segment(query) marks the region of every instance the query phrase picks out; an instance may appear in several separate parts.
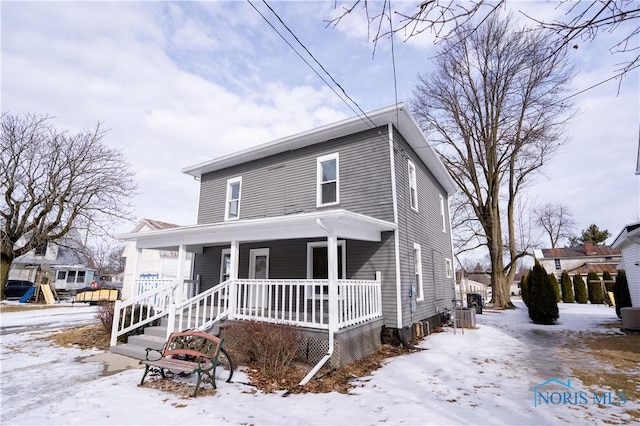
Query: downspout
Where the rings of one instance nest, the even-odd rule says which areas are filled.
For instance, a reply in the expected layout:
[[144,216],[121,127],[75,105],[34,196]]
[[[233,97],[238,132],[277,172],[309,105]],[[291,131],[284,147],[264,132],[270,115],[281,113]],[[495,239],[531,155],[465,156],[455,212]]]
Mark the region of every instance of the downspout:
[[[337,262],[334,266],[330,260],[329,263],[329,320],[328,343],[328,349],[327,353],[312,369],[302,380],[298,385],[302,386],[306,385],[325,364],[331,357],[334,351],[334,335],[337,317],[336,318],[337,312],[333,307],[331,301],[337,297],[335,297],[336,287],[331,285],[331,281],[332,275],[337,277],[337,274],[330,272],[337,267]],[[329,239],[327,247],[328,258],[331,259],[330,252],[336,248],[329,247],[336,242],[332,231],[318,218],[315,223],[329,234],[328,239]],[[332,299],[332,293],[334,297]]]
[[393,132],[393,127],[392,122],[388,124],[390,162],[392,198],[393,202],[393,208],[394,222],[397,226],[394,232],[395,271],[396,297],[396,324],[397,329],[401,329],[403,327],[402,316],[402,291],[401,287],[400,250],[399,243],[400,235],[397,196],[397,187],[395,163],[394,143]]

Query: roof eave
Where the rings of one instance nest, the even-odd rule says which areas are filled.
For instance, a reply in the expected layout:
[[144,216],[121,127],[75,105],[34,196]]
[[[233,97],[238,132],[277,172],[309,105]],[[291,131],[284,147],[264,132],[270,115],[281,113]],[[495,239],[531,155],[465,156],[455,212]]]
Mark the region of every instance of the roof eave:
[[307,131],[275,140],[200,163],[182,169],[183,173],[199,178],[204,174],[273,155],[301,148],[373,128],[372,124],[378,127],[392,123],[405,137],[410,145],[431,171],[449,196],[458,191],[457,186],[435,151],[429,144],[418,124],[408,111],[404,103],[391,106],[367,113],[365,117],[356,116]]

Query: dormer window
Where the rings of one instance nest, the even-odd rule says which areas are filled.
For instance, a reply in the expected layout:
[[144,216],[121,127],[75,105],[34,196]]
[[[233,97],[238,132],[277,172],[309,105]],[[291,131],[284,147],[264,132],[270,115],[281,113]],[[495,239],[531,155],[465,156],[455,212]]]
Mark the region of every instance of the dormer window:
[[239,218],[241,193],[242,177],[238,177],[227,180],[227,190],[225,212],[225,220],[235,220]]

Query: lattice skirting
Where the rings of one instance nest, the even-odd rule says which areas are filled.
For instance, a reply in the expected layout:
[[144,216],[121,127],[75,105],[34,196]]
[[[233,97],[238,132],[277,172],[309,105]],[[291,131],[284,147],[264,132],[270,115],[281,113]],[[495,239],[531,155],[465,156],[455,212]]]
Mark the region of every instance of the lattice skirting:
[[[344,330],[334,335],[334,351],[328,363],[331,368],[341,368],[381,349],[381,339],[382,319]],[[304,338],[298,344],[298,360],[312,366],[318,363],[328,352],[329,348],[328,335],[327,331],[320,331],[300,328]],[[225,346],[231,348],[241,348],[243,336],[238,328],[228,326],[229,320],[225,325],[221,327],[221,335],[225,340]],[[276,323],[269,326],[277,327]]]

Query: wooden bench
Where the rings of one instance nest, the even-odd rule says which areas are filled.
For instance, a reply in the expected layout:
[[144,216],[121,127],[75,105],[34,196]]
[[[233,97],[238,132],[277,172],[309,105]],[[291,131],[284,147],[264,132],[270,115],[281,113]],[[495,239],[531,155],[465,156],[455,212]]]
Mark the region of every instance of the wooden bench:
[[[196,397],[201,381],[210,382],[215,390],[215,372],[219,354],[223,340],[211,334],[199,331],[172,332],[162,350],[146,348],[146,360],[141,361],[146,367],[140,385],[142,385],[149,371],[160,373],[163,378],[167,377],[167,372],[176,373],[197,373],[197,382],[193,396]],[[150,359],[150,354],[156,353],[155,359]]]

